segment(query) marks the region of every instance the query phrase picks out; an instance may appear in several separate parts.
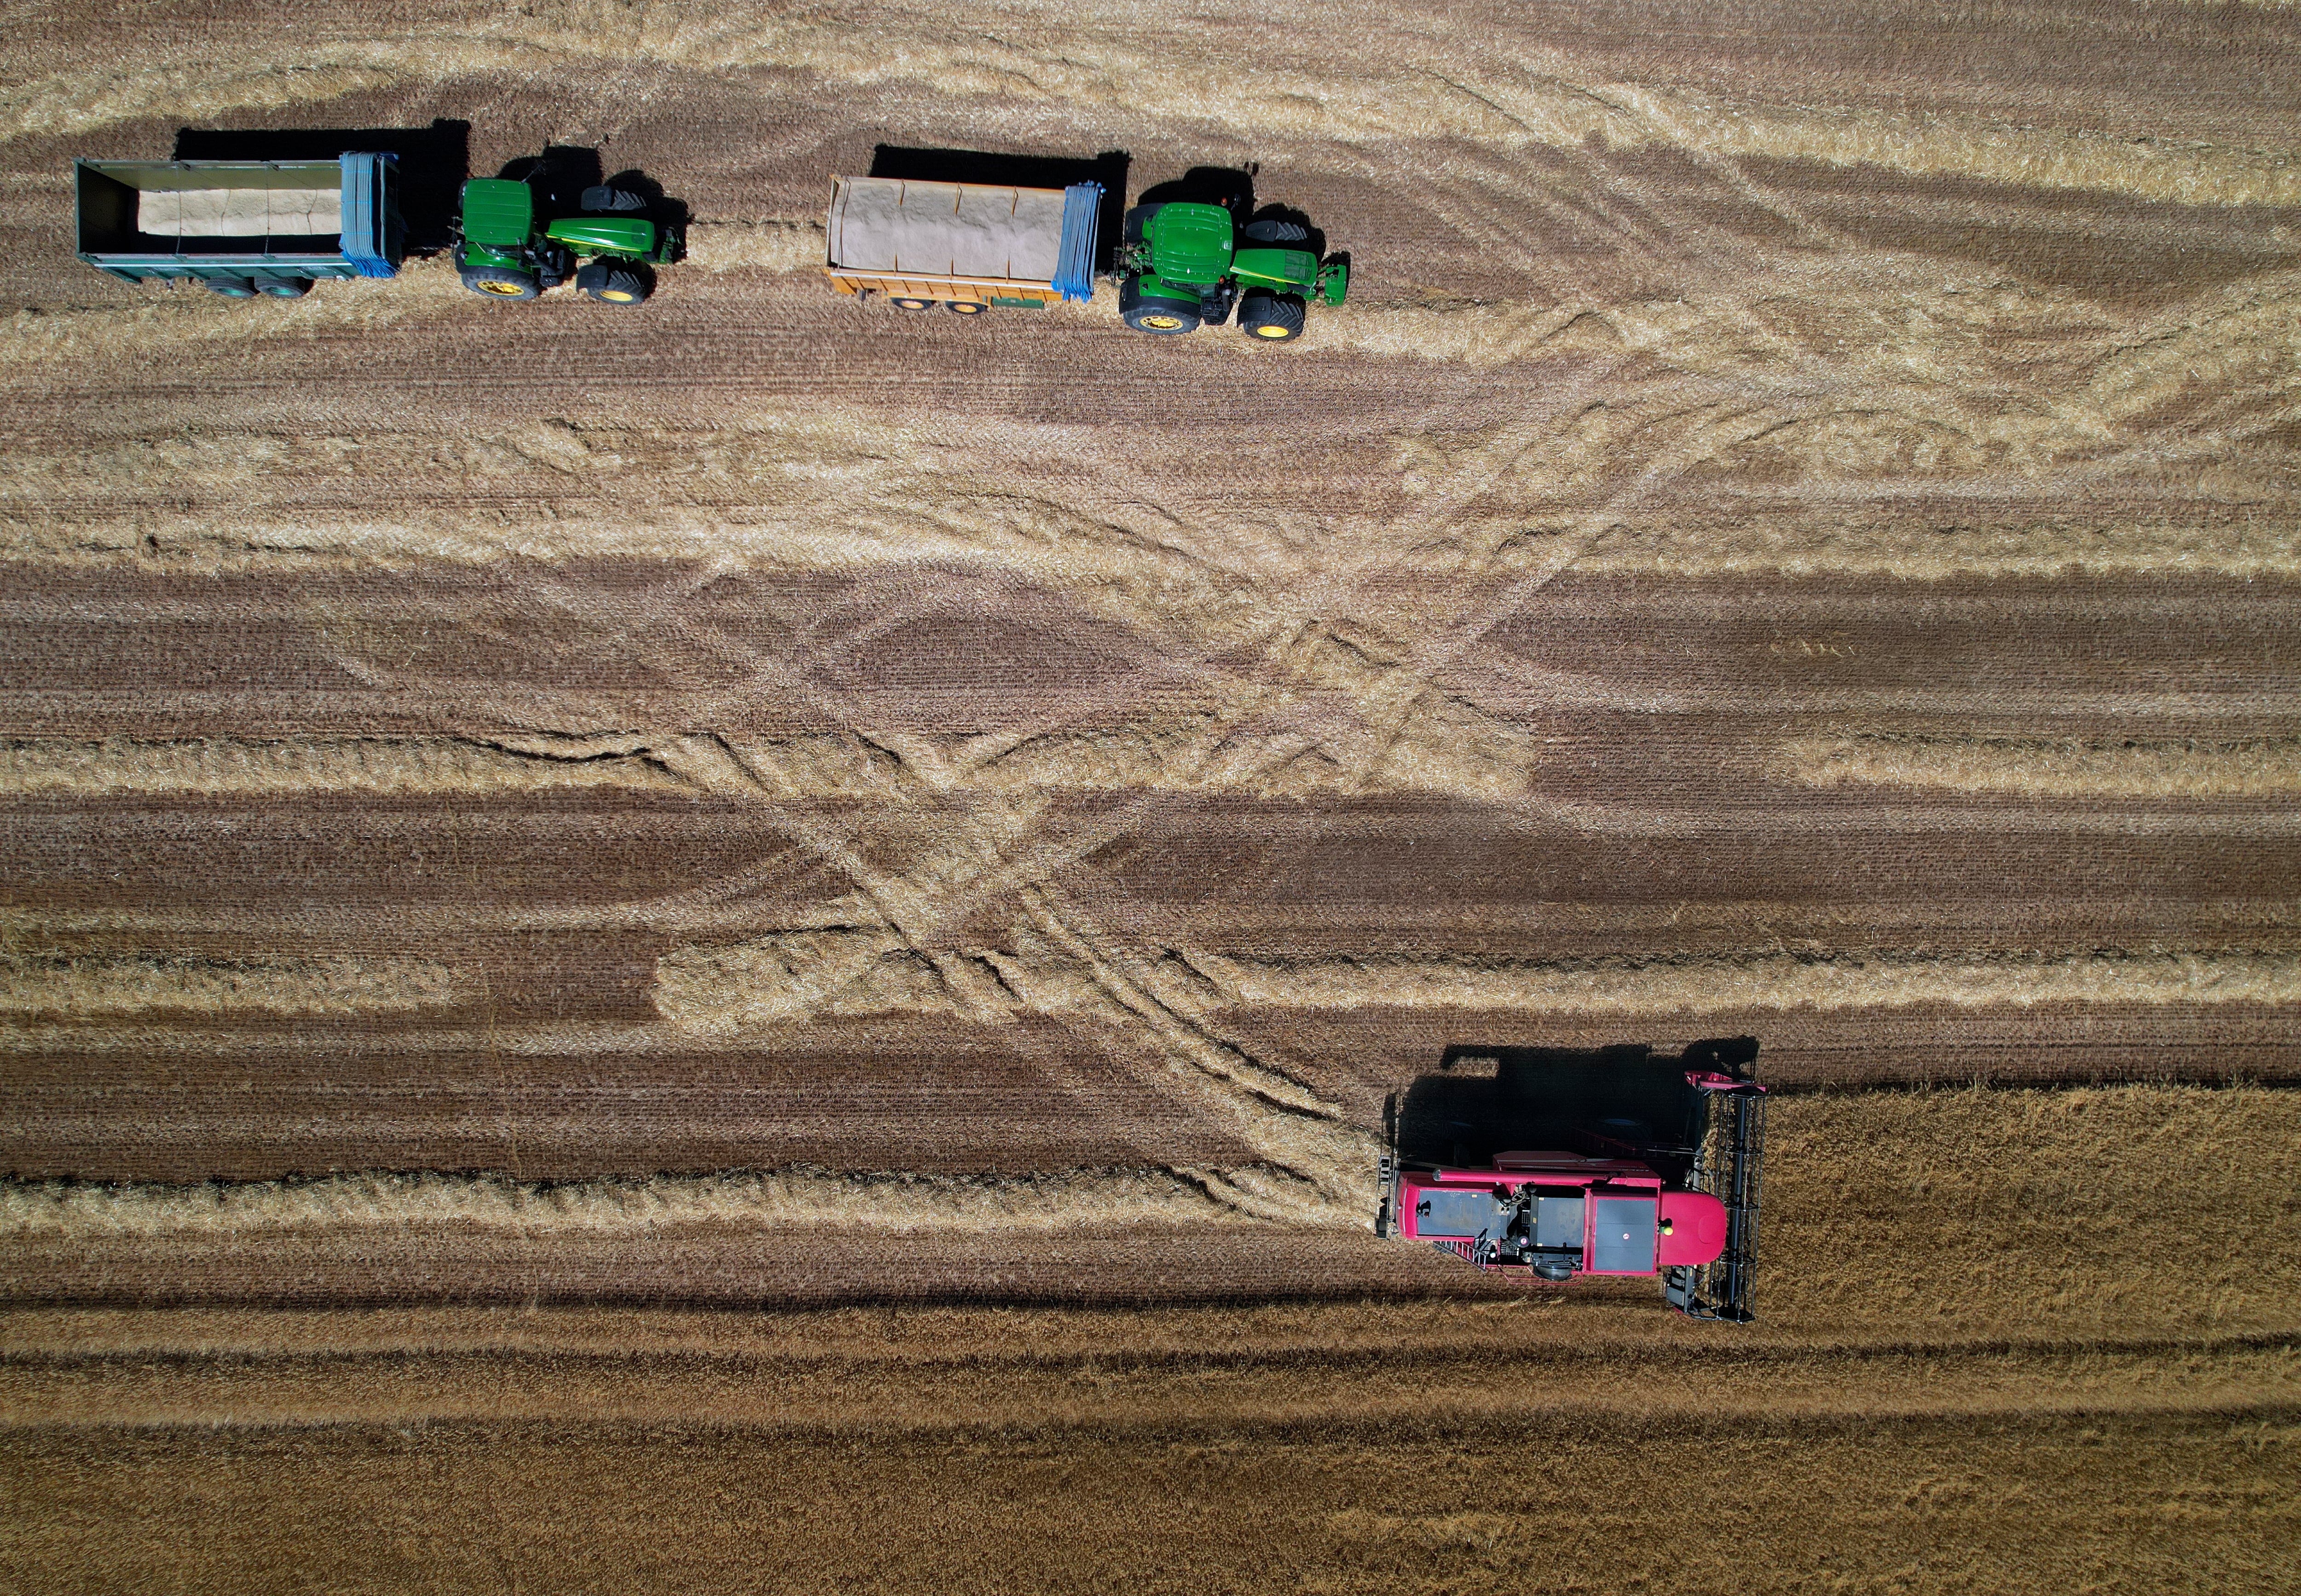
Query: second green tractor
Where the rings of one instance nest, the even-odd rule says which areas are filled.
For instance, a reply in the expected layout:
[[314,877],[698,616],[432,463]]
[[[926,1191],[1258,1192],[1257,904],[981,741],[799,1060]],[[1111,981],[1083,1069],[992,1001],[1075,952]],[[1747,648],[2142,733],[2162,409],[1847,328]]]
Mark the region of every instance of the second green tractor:
[[1344,301],[1350,272],[1345,258],[1322,260],[1309,247],[1311,234],[1302,224],[1275,217],[1239,223],[1222,205],[1182,201],[1139,205],[1128,212],[1117,265],[1121,281],[1120,313],[1127,326],[1152,334],[1178,335],[1228,322],[1234,307],[1242,331],[1259,340],[1276,342],[1297,338],[1305,328],[1308,304],[1315,298],[1337,306]]
[[582,189],[577,214],[548,219],[531,182],[501,178],[472,180],[464,185],[454,259],[464,288],[491,297],[529,300],[571,280],[582,293],[604,303],[631,306],[646,301],[655,288],[654,268],[681,258],[681,231],[636,214],[648,207],[643,196],[600,184]]

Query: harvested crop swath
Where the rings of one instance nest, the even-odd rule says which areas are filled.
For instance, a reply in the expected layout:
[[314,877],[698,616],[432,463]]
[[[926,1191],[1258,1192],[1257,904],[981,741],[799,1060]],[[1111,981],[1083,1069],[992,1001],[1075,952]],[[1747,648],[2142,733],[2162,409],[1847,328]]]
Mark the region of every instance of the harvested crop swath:
[[0,955],[0,1017],[20,1024],[160,1014],[217,1018],[268,1015],[390,1015],[452,1008],[472,998],[477,985],[467,973],[423,959],[386,957],[208,958]]
[[2284,798],[2301,789],[2301,740],[2263,740],[2216,745],[2195,740],[2097,742],[1870,736],[1833,740],[1805,740],[1785,746],[1781,756],[1795,780],[1815,787],[1844,784],[1895,785],[2044,798],[2263,799]]

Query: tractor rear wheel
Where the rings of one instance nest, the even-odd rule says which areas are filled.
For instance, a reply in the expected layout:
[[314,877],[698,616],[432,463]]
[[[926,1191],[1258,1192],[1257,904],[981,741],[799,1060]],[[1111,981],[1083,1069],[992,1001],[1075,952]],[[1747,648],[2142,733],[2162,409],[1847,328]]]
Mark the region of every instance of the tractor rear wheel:
[[1123,322],[1132,329],[1156,335],[1173,336],[1192,332],[1202,323],[1201,305],[1197,298],[1159,294],[1146,294],[1141,288],[1139,276],[1128,276],[1121,288],[1120,312]]
[[1298,223],[1278,219],[1266,219],[1250,222],[1242,230],[1243,237],[1251,243],[1265,246],[1279,246],[1302,243],[1309,238],[1309,230]]
[[213,277],[205,280],[205,285],[210,291],[226,298],[243,299],[253,297],[255,292],[252,280],[244,277]]
[[640,195],[602,183],[582,189],[579,201],[579,208],[586,213],[607,213],[639,212],[647,209],[647,200]]
[[1248,295],[1241,305],[1239,319],[1241,329],[1250,336],[1264,341],[1288,341],[1301,336],[1306,322],[1306,305],[1301,297],[1258,292]]
[[464,269],[460,277],[464,288],[485,296],[508,299],[531,299],[539,297],[541,290],[534,275],[511,268],[486,266],[471,266]]
[[646,301],[653,287],[643,273],[630,263],[598,259],[584,263],[576,273],[576,287],[595,300],[623,305],[633,305]]
[[911,311],[926,311],[933,309],[938,302],[933,299],[912,297],[894,297],[889,302],[897,307]]
[[1125,243],[1138,245],[1143,243],[1148,221],[1162,208],[1161,204],[1152,203],[1134,206],[1125,213],[1123,219],[1123,236]]

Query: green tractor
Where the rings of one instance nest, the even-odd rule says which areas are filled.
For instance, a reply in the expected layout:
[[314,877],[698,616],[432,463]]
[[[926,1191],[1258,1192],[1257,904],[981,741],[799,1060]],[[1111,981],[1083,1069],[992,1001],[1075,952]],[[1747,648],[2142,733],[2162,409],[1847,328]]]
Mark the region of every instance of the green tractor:
[[1158,335],[1176,335],[1226,322],[1235,306],[1241,330],[1263,342],[1290,341],[1302,334],[1309,299],[1323,298],[1330,306],[1343,304],[1347,289],[1349,263],[1341,255],[1322,260],[1309,247],[1309,230],[1291,221],[1272,218],[1236,224],[1231,211],[1221,205],[1191,202],[1137,205],[1128,213],[1117,266],[1121,280],[1120,316],[1132,328]]
[[654,289],[654,266],[675,262],[682,253],[679,230],[632,213],[648,208],[645,197],[611,186],[596,185],[582,191],[578,215],[546,220],[539,215],[536,189],[526,180],[477,178],[464,184],[454,256],[464,286],[484,296],[528,300],[572,279],[579,289],[602,303],[629,305],[644,302]]

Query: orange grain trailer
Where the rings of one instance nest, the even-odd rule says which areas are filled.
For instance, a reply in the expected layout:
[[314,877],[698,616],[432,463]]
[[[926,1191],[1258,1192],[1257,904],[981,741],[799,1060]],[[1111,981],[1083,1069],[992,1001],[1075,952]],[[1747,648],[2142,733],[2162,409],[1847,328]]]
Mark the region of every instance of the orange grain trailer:
[[1092,297],[1102,188],[1089,182],[1058,190],[872,178],[835,177],[828,215],[826,276],[842,294],[882,296],[901,309],[929,310],[941,305],[960,314],[979,314],[995,307],[1032,308],[1060,299],[1084,301]]

